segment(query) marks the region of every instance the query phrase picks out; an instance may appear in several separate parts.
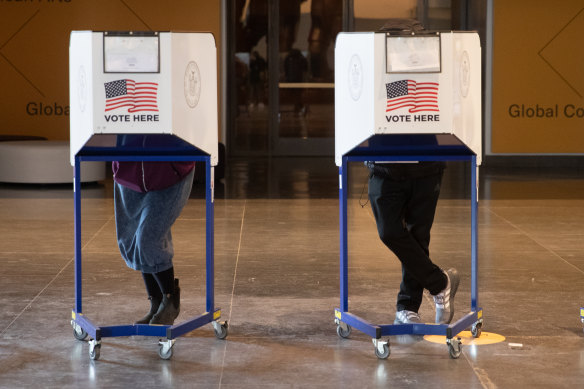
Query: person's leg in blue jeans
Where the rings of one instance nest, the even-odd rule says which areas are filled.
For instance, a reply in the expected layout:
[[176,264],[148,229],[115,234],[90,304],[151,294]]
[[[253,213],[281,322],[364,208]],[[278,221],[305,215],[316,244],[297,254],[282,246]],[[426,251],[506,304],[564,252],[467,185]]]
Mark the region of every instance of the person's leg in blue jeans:
[[172,186],[165,189],[141,193],[115,183],[114,192],[117,236],[119,249],[128,267],[141,271],[151,304],[150,312],[135,323],[142,324],[162,324],[171,325],[179,314],[180,308],[180,290],[178,286],[178,280],[174,279],[174,269],[172,260],[174,255],[171,228],[186,204],[190,194],[194,173],[194,169],[181,181]]

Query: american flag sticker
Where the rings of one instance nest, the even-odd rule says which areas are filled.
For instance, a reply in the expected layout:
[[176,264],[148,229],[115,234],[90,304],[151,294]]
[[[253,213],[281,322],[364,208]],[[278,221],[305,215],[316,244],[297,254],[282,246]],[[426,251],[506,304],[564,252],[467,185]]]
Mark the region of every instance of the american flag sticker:
[[413,80],[401,80],[386,84],[387,100],[386,112],[388,112],[403,108],[409,108],[408,112],[413,113],[417,112],[430,111],[439,112],[438,101],[438,97],[439,83],[431,82],[417,82]]
[[158,112],[157,97],[158,83],[148,82],[136,82],[130,79],[123,79],[105,83],[104,84],[106,96],[105,107],[106,112],[122,108],[127,108],[127,112],[140,112],[145,111]]

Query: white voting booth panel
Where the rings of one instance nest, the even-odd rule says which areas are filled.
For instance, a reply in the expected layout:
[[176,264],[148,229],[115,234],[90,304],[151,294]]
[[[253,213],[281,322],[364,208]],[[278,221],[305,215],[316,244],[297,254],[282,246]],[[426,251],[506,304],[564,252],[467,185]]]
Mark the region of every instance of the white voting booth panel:
[[216,165],[218,161],[217,75],[215,39],[211,33],[187,33],[163,32],[147,34],[122,34],[87,31],[72,31],[70,39],[70,120],[71,164],[74,164],[74,157],[95,134],[171,134],[180,138],[211,156],[211,164]]
[[362,33],[341,33],[337,36],[335,55],[335,162],[340,167],[342,156],[376,134],[450,134],[455,137],[437,137],[439,142],[461,142],[477,155],[477,164],[481,163],[481,54],[478,34],[471,32],[451,32],[417,35],[389,35],[384,32],[366,32]]

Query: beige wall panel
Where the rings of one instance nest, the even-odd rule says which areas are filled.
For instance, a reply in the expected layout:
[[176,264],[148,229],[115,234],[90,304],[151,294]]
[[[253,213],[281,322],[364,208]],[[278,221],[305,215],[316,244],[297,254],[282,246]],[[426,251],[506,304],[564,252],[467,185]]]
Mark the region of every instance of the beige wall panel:
[[584,35],[584,0],[543,1],[520,0],[514,1],[494,1],[493,103],[492,132],[492,153],[522,153],[549,154],[584,153],[584,49],[581,42]]
[[38,135],[57,140],[67,140],[69,136],[68,97],[68,47],[70,30],[106,30],[209,31],[214,34],[219,52],[220,34],[220,14],[219,1],[191,0],[56,0],[14,1],[0,0],[0,84],[2,88],[0,95],[0,135]]

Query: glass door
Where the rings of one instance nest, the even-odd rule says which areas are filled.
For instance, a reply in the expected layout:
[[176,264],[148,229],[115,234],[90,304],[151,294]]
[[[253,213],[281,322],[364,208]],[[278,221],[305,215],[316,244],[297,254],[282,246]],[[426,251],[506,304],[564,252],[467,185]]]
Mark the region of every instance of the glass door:
[[268,64],[268,0],[231,0],[226,2],[227,8],[226,16],[227,20],[227,38],[222,40],[227,47],[222,52],[232,60],[225,61],[226,67],[226,81],[227,87],[222,90],[226,93],[226,116],[222,119],[226,121],[228,151],[233,155],[266,155],[270,152],[269,141],[269,133]]
[[273,19],[279,23],[276,29],[278,36],[278,48],[273,47],[273,60],[279,65],[272,75],[278,80],[273,91],[272,101],[276,102],[278,109],[270,112],[273,131],[273,150],[275,155],[334,155],[334,48],[336,35],[343,29],[344,0],[293,0],[280,3],[278,9],[273,9],[274,14],[279,16]]
[[347,0],[295,0],[279,1],[257,0],[234,0],[232,18],[234,22],[232,50],[233,61],[228,79],[230,84],[228,101],[235,107],[230,110],[228,122],[228,142],[232,153],[236,155],[305,155],[332,156],[334,152],[334,43],[337,33],[342,31]]
[[450,29],[452,0],[228,0],[227,23],[226,55],[233,60],[227,62],[226,114],[227,141],[231,155],[247,155],[334,156],[334,50],[336,35],[342,31],[376,31],[390,18],[417,18],[429,29]]

